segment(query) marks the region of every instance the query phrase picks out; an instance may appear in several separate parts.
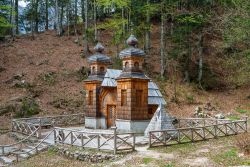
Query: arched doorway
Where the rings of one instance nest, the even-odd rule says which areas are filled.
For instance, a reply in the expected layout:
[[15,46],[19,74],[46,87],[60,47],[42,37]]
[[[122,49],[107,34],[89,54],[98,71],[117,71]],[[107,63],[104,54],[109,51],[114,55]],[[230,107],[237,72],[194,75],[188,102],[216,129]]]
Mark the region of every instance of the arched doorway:
[[102,105],[101,111],[103,116],[104,115],[106,119],[106,121],[107,128],[109,128],[112,126],[115,126],[116,114],[116,90],[114,89],[110,89],[106,90],[104,94],[101,103],[102,101],[101,107]]

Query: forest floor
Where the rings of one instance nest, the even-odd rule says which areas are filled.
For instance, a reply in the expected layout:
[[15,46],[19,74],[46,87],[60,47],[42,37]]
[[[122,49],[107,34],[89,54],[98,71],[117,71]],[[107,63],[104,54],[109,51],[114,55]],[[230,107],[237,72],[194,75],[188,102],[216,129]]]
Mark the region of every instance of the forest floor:
[[[4,43],[0,43],[0,106],[4,106],[8,103],[27,96],[31,96],[38,104],[41,110],[40,115],[50,115],[83,112],[84,104],[84,93],[82,81],[83,77],[79,73],[83,67],[87,67],[86,57],[82,53],[83,48],[74,42],[76,38],[72,36],[57,37],[53,31],[50,31],[36,35],[34,41],[28,36],[21,36],[16,38],[14,42]],[[192,144],[186,144],[162,148],[157,148],[148,150],[142,147],[136,152],[126,156],[122,159],[116,162],[110,162],[107,164],[93,164],[99,166],[224,166],[245,164],[250,165],[249,158],[245,157],[237,148],[234,143],[237,137],[224,138]],[[197,106],[203,107],[209,102],[214,109],[212,114],[222,113],[232,119],[236,119],[242,116],[250,116],[250,87],[243,87],[236,89],[231,89],[207,91],[198,89],[194,85],[178,84],[176,88],[176,94],[178,99],[178,103],[172,101],[174,94],[174,85],[169,82],[164,82],[153,78],[158,84],[168,103],[167,109],[171,115],[182,117],[192,117]],[[90,164],[83,162],[69,160],[51,153],[45,152],[15,166],[60,166],[67,163],[67,166],[89,166]],[[9,128],[10,122],[13,112],[0,115],[0,131]],[[111,41],[110,36],[108,34],[102,38],[105,39],[104,46],[106,47],[105,54],[115,56],[115,47],[111,47],[107,41]],[[154,63],[152,71],[155,72],[159,71],[159,63]],[[151,62],[158,62],[159,58],[155,55],[150,58]],[[46,159],[46,161],[40,161],[40,159]],[[154,40],[155,45],[159,42]],[[90,46],[91,51],[94,46]]]

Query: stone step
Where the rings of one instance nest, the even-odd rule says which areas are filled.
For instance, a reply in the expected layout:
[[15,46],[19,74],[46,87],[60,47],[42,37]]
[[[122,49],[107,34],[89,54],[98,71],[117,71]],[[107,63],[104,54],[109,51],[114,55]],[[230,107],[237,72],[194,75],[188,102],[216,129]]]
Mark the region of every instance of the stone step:
[[[17,147],[11,147],[13,146],[9,147],[5,147],[4,150],[4,154],[6,154],[11,153],[11,152],[19,150]],[[2,149],[0,149],[0,155],[2,155],[3,153]]]
[[34,148],[34,150],[31,148],[25,148],[20,150],[22,151],[20,152],[25,152],[30,155],[32,155],[36,154],[36,150]]
[[0,167],[3,167],[8,166],[2,162],[0,162]]
[[19,160],[22,159],[28,159],[26,158],[30,157],[30,155],[26,153],[20,153],[22,154],[18,154]]
[[7,164],[7,165],[11,164],[16,161],[15,157],[11,156],[0,156],[0,160],[3,164]]

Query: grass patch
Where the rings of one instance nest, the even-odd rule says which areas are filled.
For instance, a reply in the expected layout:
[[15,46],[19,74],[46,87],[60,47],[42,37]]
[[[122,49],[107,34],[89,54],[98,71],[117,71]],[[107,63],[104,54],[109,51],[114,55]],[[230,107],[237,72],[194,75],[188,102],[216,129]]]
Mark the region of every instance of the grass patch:
[[48,156],[52,156],[56,155],[56,154],[58,150],[56,147],[49,147],[47,152],[48,154]]
[[231,120],[240,120],[240,117],[236,115],[233,115],[226,117]]
[[236,108],[236,111],[242,114],[247,113],[250,111],[248,110],[243,109],[239,108]]
[[153,158],[147,157],[148,158],[143,158],[143,162],[144,164],[148,164],[154,160]]
[[219,152],[221,153],[212,156],[213,161],[219,164],[222,164],[226,166],[235,165],[250,165],[250,160],[248,159],[242,158],[244,157],[239,157],[238,154],[238,150],[235,148],[231,148],[231,149],[224,152]]
[[164,147],[160,147],[152,148],[152,149],[160,152],[167,153],[177,152],[181,154],[187,154],[197,149],[198,143],[195,144],[191,143],[186,143],[182,144],[178,144],[170,146]]

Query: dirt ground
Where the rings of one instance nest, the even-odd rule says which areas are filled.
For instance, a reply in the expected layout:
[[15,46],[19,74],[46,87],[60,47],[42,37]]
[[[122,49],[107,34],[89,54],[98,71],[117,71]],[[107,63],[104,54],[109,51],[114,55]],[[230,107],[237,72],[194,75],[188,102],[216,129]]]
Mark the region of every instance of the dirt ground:
[[178,145],[163,147],[159,147],[148,149],[148,146],[136,147],[136,152],[125,155],[121,158],[114,161],[110,161],[102,163],[94,163],[84,162],[76,160],[70,160],[59,156],[52,152],[45,152],[29,159],[18,164],[14,165],[14,167],[48,167],[52,166],[55,167],[59,167],[63,165],[69,167],[73,166],[76,167],[84,166],[113,167],[121,167],[119,166],[133,167],[137,166],[146,167],[186,167],[190,166],[199,167],[215,167],[238,166],[242,165],[249,166],[250,164],[250,156],[245,154],[235,146],[235,142],[240,139],[240,136],[233,136],[229,137],[225,137],[217,139],[214,139],[202,142],[182,144]]

